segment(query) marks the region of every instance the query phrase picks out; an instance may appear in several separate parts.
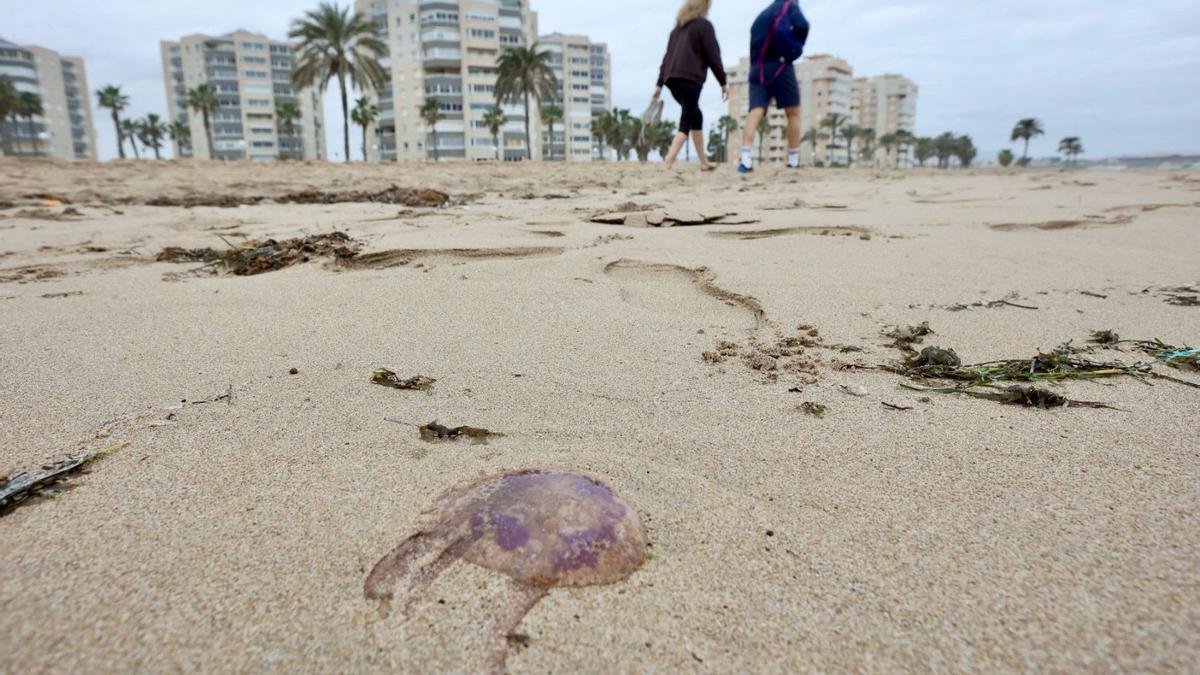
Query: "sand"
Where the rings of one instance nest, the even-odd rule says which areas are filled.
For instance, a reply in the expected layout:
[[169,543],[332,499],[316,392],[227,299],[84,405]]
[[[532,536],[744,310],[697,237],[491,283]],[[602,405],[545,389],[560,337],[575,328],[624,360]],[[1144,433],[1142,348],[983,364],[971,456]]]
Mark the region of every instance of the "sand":
[[[936,332],[926,343],[953,347],[967,362],[1026,357],[1099,329],[1186,345],[1200,343],[1200,308],[1168,305],[1158,289],[1200,282],[1195,242],[1200,186],[1196,173],[760,170],[753,175],[668,173],[639,164],[396,165],[1,162],[0,257],[0,475],[127,439],[65,491],[0,516],[0,671],[477,672],[483,659],[480,622],[505,578],[462,562],[451,566],[409,613],[383,613],[361,593],[372,564],[413,530],[441,492],[484,475],[522,467],[578,471],[603,481],[642,514],[653,554],[633,576],[614,585],[553,590],[525,619],[508,661],[511,672],[1191,671],[1200,658],[1200,391],[1170,382],[1129,378],[1067,383],[1057,391],[1122,409],[1037,410],[899,388],[901,376],[878,370],[838,369],[838,363],[885,364],[899,357],[881,331],[927,320]],[[257,276],[213,276],[153,259],[160,249],[329,232],[337,228],[363,241],[371,263],[349,268],[320,260]],[[381,190],[392,184],[448,191],[453,205],[435,210],[371,203],[180,208],[144,206],[153,197],[198,194],[278,196],[293,190]],[[811,369],[763,374],[734,356],[718,364],[701,358],[721,340],[766,343],[814,325],[825,343],[860,347],[862,353],[810,347]],[[706,213],[735,212],[749,224],[640,229],[588,220],[625,202]],[[489,427],[506,435],[487,444],[428,443],[383,417]],[[393,390],[369,382],[375,367],[437,378],[430,393]],[[1006,305],[953,312],[944,307],[1013,294],[1036,311]],[[824,418],[800,411],[805,400],[826,405]],[[193,404],[231,391],[234,401]],[[454,249],[505,249],[492,256]],[[47,195],[71,204],[44,207]]]

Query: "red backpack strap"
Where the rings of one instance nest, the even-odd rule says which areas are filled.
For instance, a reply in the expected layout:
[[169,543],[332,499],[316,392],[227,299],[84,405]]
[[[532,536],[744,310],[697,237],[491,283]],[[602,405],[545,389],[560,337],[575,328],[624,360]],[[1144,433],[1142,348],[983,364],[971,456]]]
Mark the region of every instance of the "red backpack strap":
[[[771,28],[760,52],[760,85],[766,85],[765,75],[766,55],[772,38],[782,20],[789,10],[789,4],[790,0],[785,0],[781,9],[773,21]],[[784,66],[780,66],[772,77],[773,82],[783,71]]]

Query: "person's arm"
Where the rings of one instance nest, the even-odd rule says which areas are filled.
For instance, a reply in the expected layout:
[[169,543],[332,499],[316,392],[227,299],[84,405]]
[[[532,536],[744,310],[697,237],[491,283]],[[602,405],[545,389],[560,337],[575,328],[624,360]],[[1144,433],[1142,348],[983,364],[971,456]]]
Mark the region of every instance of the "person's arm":
[[669,36],[668,44],[661,63],[658,76],[656,83],[656,92],[660,92],[664,84],[665,78],[665,71],[668,58],[671,53],[672,44],[675,36],[675,31],[672,31],[670,38]]
[[714,28],[710,21],[705,20],[701,35],[702,49],[707,65],[722,88],[726,88],[726,74],[723,67],[719,44],[716,37]]
[[799,6],[799,2],[792,2],[789,11],[789,17],[793,26],[794,33],[802,44],[806,43],[810,29],[810,25]]

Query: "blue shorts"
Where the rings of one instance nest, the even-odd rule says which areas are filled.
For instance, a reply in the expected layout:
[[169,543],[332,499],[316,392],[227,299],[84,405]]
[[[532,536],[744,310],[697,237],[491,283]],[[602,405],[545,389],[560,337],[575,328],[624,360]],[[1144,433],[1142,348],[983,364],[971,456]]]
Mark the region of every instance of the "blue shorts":
[[[763,66],[756,65],[752,66],[748,74],[749,84],[749,109],[762,108],[768,108],[773,98],[776,108],[782,109],[795,107],[800,104],[800,93],[793,65],[786,64],[779,75],[773,80],[764,85],[760,83],[760,70]],[[767,71],[766,75],[769,79],[782,64],[768,62],[765,66]]]

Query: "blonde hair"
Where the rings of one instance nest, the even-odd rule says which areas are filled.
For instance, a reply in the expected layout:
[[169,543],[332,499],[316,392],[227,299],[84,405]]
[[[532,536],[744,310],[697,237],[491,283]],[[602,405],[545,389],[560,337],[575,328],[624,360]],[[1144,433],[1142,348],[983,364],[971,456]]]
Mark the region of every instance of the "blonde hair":
[[693,20],[707,16],[711,5],[711,0],[684,0],[683,4],[680,8],[677,14],[677,25],[681,26]]

